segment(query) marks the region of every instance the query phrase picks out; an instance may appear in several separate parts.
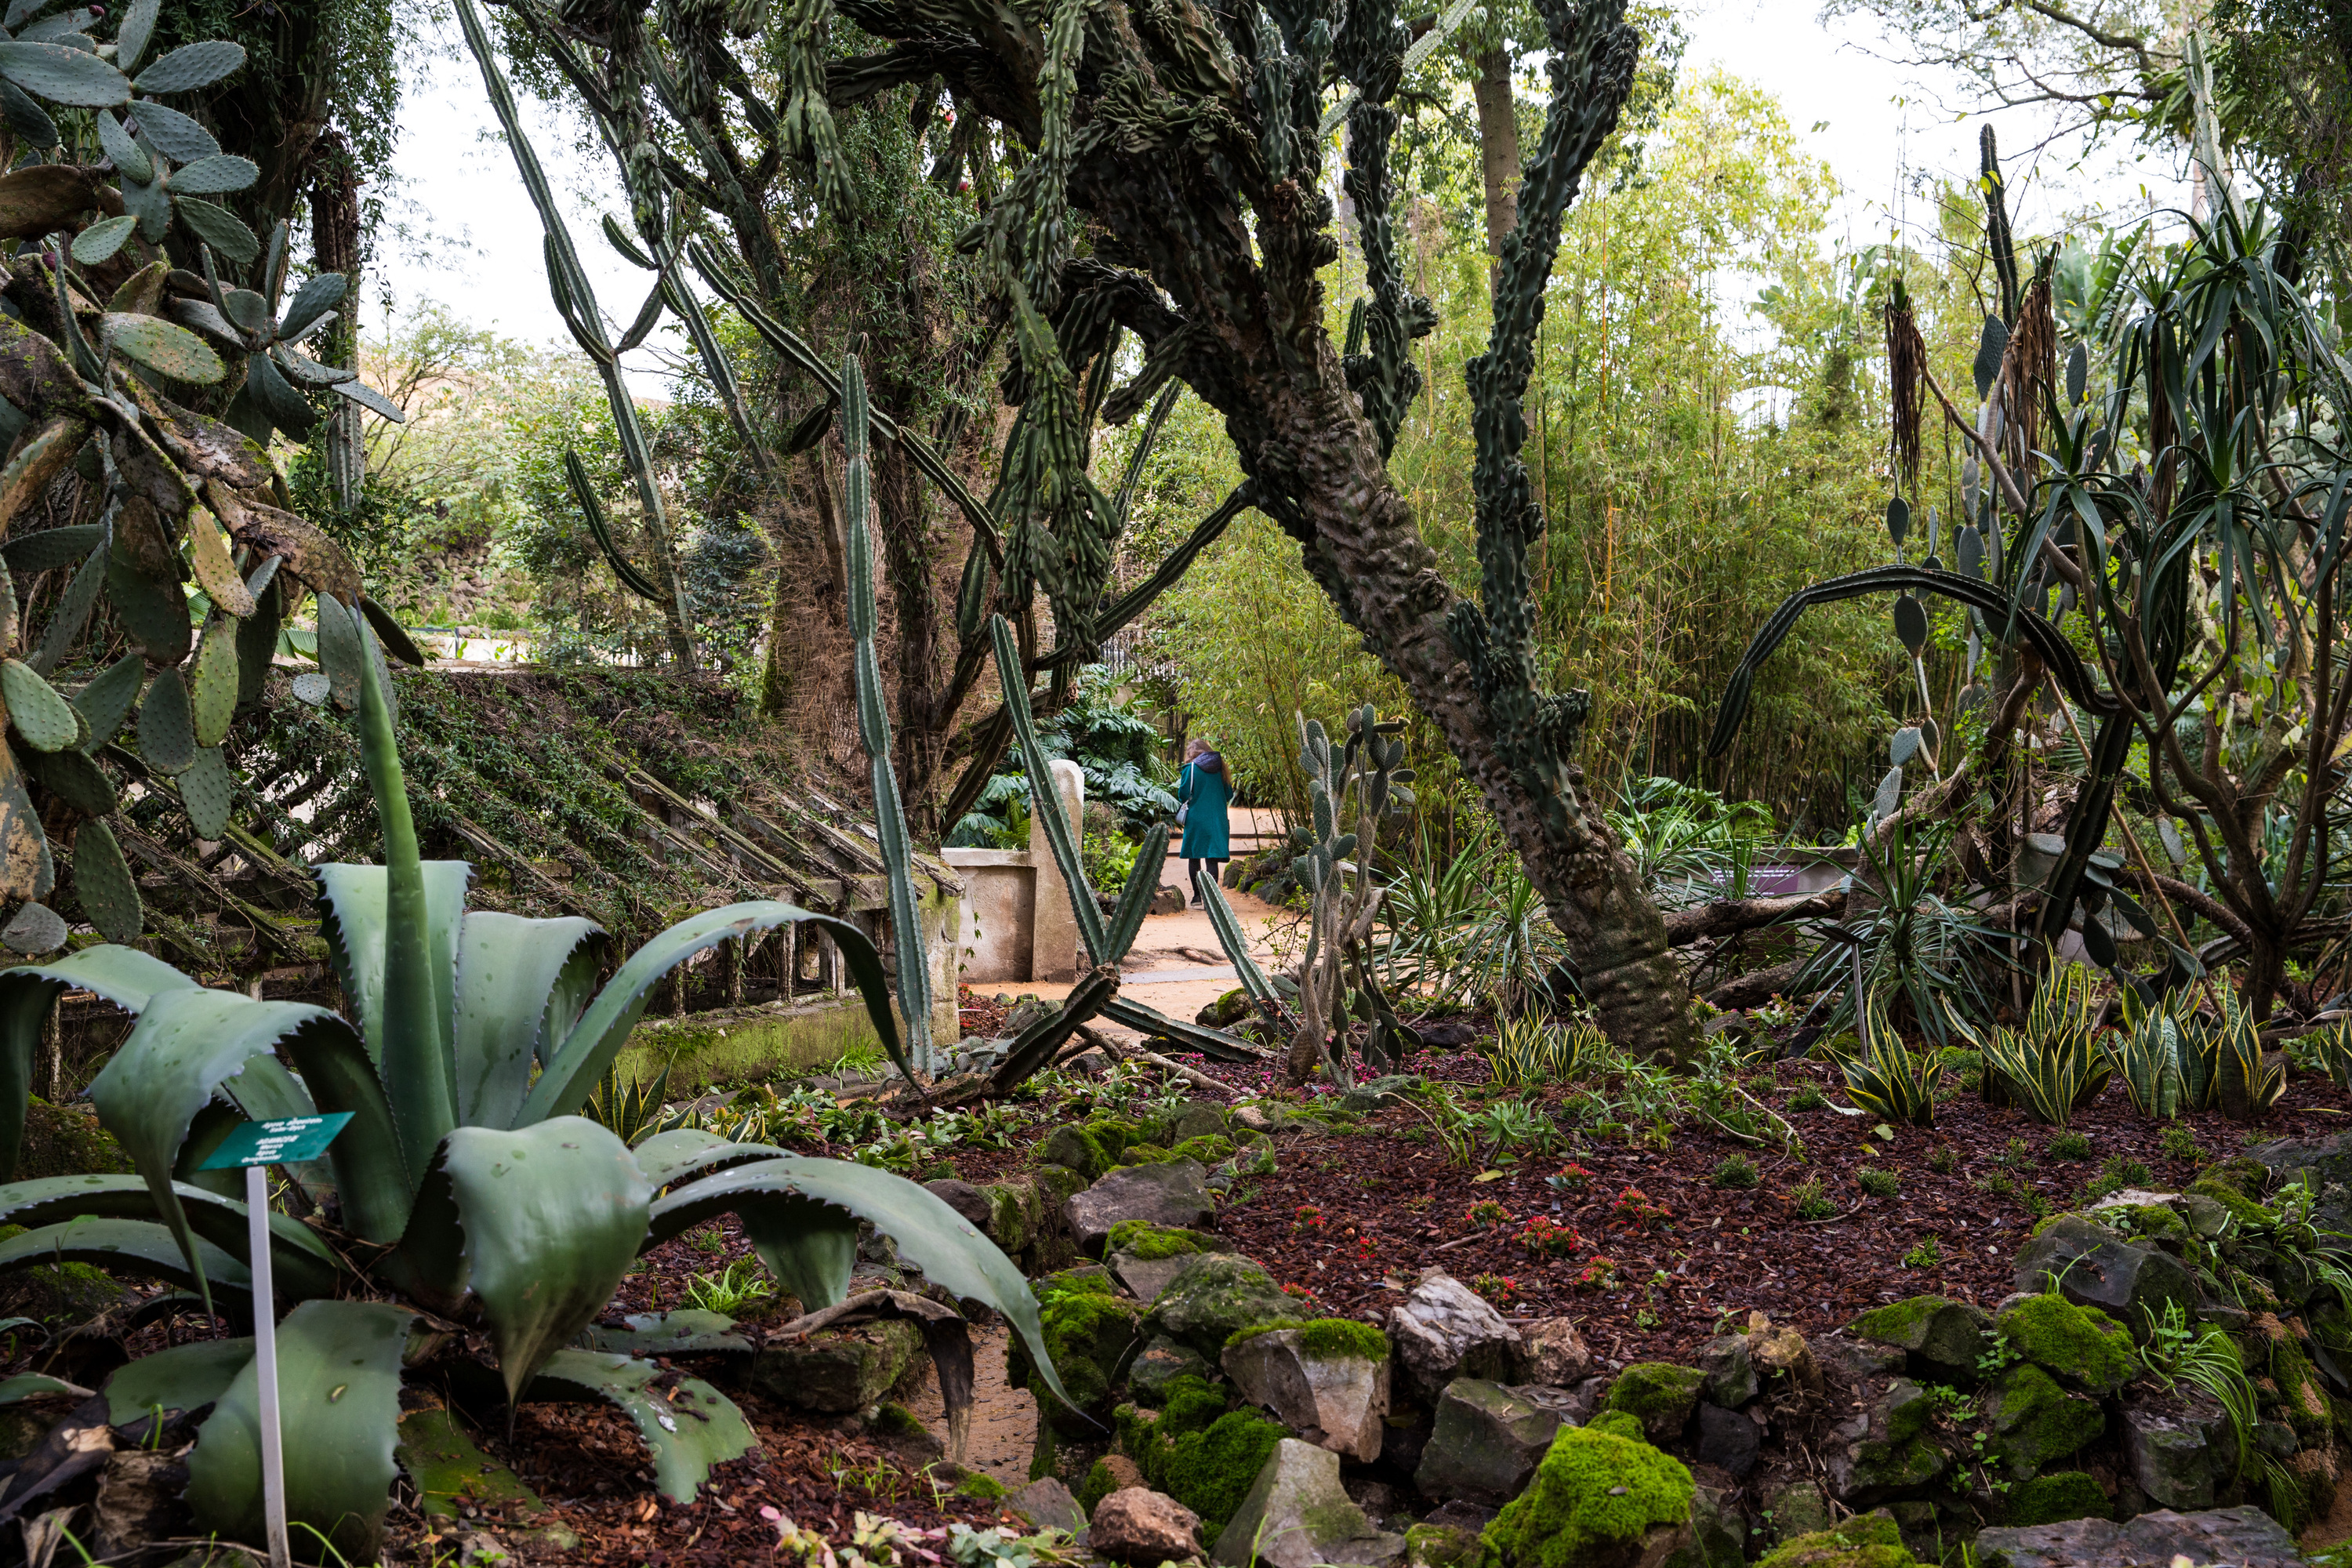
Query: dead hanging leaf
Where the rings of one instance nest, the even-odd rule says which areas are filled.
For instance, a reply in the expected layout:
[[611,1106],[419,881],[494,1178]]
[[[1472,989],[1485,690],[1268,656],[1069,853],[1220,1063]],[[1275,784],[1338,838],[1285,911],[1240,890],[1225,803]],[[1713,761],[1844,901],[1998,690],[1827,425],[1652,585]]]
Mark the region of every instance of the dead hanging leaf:
[[313,590],[330,594],[346,605],[357,605],[363,588],[360,570],[350,555],[330,537],[298,516],[235,491],[216,479],[206,483],[206,493],[235,540],[254,548],[257,556],[278,555],[285,558],[285,567]]
[[0,743],[0,897],[26,900],[46,899],[54,887],[56,865],[12,749]]
[[145,498],[164,519],[176,525],[197,501],[192,482],[140,425],[129,420],[117,421],[112,448],[119,471],[132,493]]
[[0,395],[36,420],[59,412],[90,416],[93,404],[83,384],[56,342],[13,319],[0,315]]
[[91,173],[69,163],[37,165],[0,176],[0,239],[38,239],[55,231],[78,227],[73,219],[98,205]]
[[21,509],[37,500],[76,456],[89,433],[89,425],[76,416],[57,413],[29,436],[0,473],[0,535],[4,535]]
[[239,490],[268,486],[271,474],[255,443],[234,427],[181,407],[133,377],[127,387],[153,427],[156,438],[172,458],[196,479],[217,479]]

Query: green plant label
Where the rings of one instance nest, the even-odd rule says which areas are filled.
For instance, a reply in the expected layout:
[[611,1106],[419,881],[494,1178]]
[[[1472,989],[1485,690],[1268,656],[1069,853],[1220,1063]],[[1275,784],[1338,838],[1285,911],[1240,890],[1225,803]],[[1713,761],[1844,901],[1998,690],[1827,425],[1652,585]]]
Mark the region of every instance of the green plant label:
[[320,1158],[353,1115],[351,1111],[320,1115],[246,1122],[230,1131],[218,1147],[202,1163],[201,1169],[215,1170],[311,1161]]

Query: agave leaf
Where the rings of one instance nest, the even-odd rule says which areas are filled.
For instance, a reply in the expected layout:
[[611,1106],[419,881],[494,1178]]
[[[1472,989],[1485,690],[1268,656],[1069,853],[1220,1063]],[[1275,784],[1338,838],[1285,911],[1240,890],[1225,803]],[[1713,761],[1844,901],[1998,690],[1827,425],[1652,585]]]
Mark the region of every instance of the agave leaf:
[[700,1128],[682,1128],[651,1135],[631,1148],[639,1166],[657,1190],[673,1184],[688,1176],[705,1174],[727,1166],[784,1154],[784,1150],[772,1145],[733,1142]]
[[[0,1186],[0,1223],[32,1228],[83,1217],[162,1219],[152,1191],[139,1175],[82,1174],[36,1179]],[[275,1289],[298,1300],[335,1293],[343,1272],[332,1250],[307,1226],[286,1215],[273,1213],[270,1216]],[[192,1228],[205,1240],[241,1263],[249,1261],[248,1214],[245,1204],[186,1184],[173,1185]]]
[[[112,1273],[155,1278],[186,1289],[203,1289],[208,1302],[215,1293],[230,1304],[241,1308],[249,1302],[251,1282],[243,1265],[208,1242],[194,1241],[184,1250],[166,1226],[144,1220],[90,1218],[28,1230],[0,1244],[0,1273],[60,1262],[87,1264]],[[191,1257],[201,1262],[201,1275],[190,1267]]]
[[602,1314],[634,1261],[646,1232],[652,1187],[618,1136],[579,1117],[556,1117],[520,1130],[458,1127],[444,1141],[436,1174],[446,1185],[465,1237],[466,1284],[483,1304],[510,1399],[516,1397],[546,1359]]
[[524,1394],[531,1401],[603,1399],[629,1415],[652,1455],[657,1487],[672,1502],[688,1503],[711,1468],[753,1451],[759,1440],[734,1404],[698,1378],[677,1379],[665,1389],[653,1386],[665,1374],[653,1363],[620,1354],[570,1349],[555,1352]]
[[193,90],[212,85],[242,68],[247,53],[241,45],[224,40],[206,40],[185,45],[155,61],[137,77],[136,85],[141,92],[151,96]]
[[[373,1562],[395,1470],[402,1363],[415,1317],[391,1304],[360,1301],[311,1301],[297,1306],[277,1328],[279,1405],[289,1524],[315,1530],[345,1561]],[[188,1458],[188,1499],[202,1526],[246,1542],[262,1541],[264,1526],[259,1454],[257,1370],[250,1361],[223,1390]]]
[[0,73],[30,95],[55,104],[79,108],[108,108],[125,102],[129,98],[131,84],[117,68],[87,51],[54,43],[0,41]]
[[[931,1282],[961,1300],[979,1300],[1003,1313],[1017,1331],[1053,1393],[1067,1401],[1044,1344],[1037,1301],[1025,1279],[998,1247],[936,1194],[910,1181],[876,1168],[842,1162],[788,1157],[737,1167],[675,1190],[655,1206],[655,1231],[672,1236],[719,1213],[735,1210],[749,1215],[759,1194],[793,1194],[845,1210],[894,1239],[900,1256]],[[829,1305],[803,1298],[804,1306]]]
[[110,1421],[121,1426],[157,1411],[192,1411],[215,1403],[251,1360],[255,1342],[251,1336],[188,1342],[146,1355],[116,1370],[102,1389],[110,1403]]
[[[383,1060],[386,1009],[384,995],[384,950],[387,922],[387,876],[383,866],[329,864],[319,867],[321,935],[327,940],[330,960],[347,1004],[363,1035],[371,1060]],[[436,980],[436,1005],[445,1011],[454,1005],[453,978],[458,967],[458,944],[471,867],[464,861],[422,862],[427,923],[427,968]]]
[[591,1331],[592,1349],[602,1352],[639,1356],[653,1356],[751,1351],[755,1347],[748,1338],[731,1331],[736,1321],[721,1313],[688,1309],[662,1313],[635,1314],[625,1319],[625,1330],[597,1326]]
[[58,995],[70,989],[89,990],[104,1000],[132,1012],[142,1011],[155,992],[174,987],[194,987],[196,983],[165,963],[131,948],[103,946],[88,949],[47,965],[17,967],[0,972],[0,1177],[13,1176],[20,1152],[26,1106],[30,1089],[32,1061]]
[[457,941],[454,1043],[458,1120],[463,1124],[498,1128],[512,1126],[522,1107],[534,1058],[550,1050],[575,1021],[577,1004],[594,984],[594,955],[590,944],[601,929],[586,920],[572,918],[535,920],[493,911],[465,912]]
[[903,1073],[907,1069],[882,965],[869,941],[854,923],[778,901],[761,900],[730,905],[695,916],[651,938],[624,963],[565,1038],[533,1087],[517,1121],[519,1125],[572,1112],[584,1103],[645,1012],[654,985],[693,954],[729,940],[740,940],[789,922],[814,923],[831,936],[850,969],[881,1043]]

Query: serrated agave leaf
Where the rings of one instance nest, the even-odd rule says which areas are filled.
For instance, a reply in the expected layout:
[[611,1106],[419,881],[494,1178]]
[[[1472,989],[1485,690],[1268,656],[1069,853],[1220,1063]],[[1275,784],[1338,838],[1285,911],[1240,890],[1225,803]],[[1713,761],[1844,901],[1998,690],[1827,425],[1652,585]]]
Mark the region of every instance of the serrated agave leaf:
[[662,1313],[635,1314],[625,1319],[625,1330],[598,1326],[591,1330],[592,1350],[610,1354],[654,1356],[752,1351],[752,1341],[732,1331],[736,1321],[719,1313],[689,1309]]
[[[383,866],[331,863],[319,866],[320,932],[328,943],[330,962],[352,1015],[362,1030],[371,1060],[382,1060],[385,1011],[384,950],[388,914],[387,873]],[[454,978],[459,966],[458,944],[471,867],[461,861],[425,861],[422,866],[426,910],[427,968],[435,978],[436,1011],[446,1019],[454,1007]]]
[[179,668],[165,668],[157,674],[140,710],[138,732],[142,760],[164,774],[177,774],[193,765],[197,749],[188,693]]
[[133,653],[110,666],[78,691],[73,700],[81,710],[91,732],[90,750],[95,751],[111,742],[139,696],[144,673],[144,659]]
[[349,279],[341,272],[322,271],[314,274],[298,289],[280,318],[279,335],[284,341],[299,338],[310,325],[341,304],[349,288]]
[[522,1108],[534,1059],[553,1047],[576,1021],[566,1006],[584,997],[594,978],[592,942],[601,929],[586,920],[572,918],[536,920],[494,911],[470,910],[464,915],[457,940],[453,1037],[458,1117],[461,1123],[495,1128],[510,1127]]
[[734,1404],[698,1378],[677,1379],[664,1391],[653,1385],[664,1374],[656,1365],[626,1355],[566,1349],[553,1354],[524,1396],[531,1401],[597,1398],[612,1403],[630,1416],[652,1455],[657,1488],[675,1503],[689,1503],[711,1468],[757,1448],[759,1440]]
[[[152,1193],[140,1176],[117,1174],[81,1174],[37,1179],[0,1187],[0,1223],[34,1228],[82,1218],[161,1219]],[[343,1273],[331,1248],[310,1229],[290,1216],[273,1213],[270,1218],[275,1289],[298,1300],[333,1294]],[[179,1182],[173,1187],[194,1230],[205,1241],[239,1263],[249,1263],[249,1219],[244,1203]]]
[[234,810],[235,781],[219,747],[199,749],[191,765],[174,779],[193,828],[201,840],[218,840],[224,835]]
[[160,13],[160,0],[132,0],[117,35],[117,64],[125,73],[135,70],[150,41]]
[[33,778],[77,809],[92,817],[104,817],[119,808],[121,800],[112,781],[85,750],[67,750],[46,755],[36,753],[25,760]]
[[47,897],[54,887],[55,868],[50,847],[11,747],[0,742],[0,897],[37,900]]
[[632,1147],[633,1156],[656,1189],[667,1187],[688,1176],[703,1174],[734,1164],[783,1154],[784,1151],[772,1145],[734,1142],[700,1128],[682,1128],[652,1135]]
[[152,95],[194,90],[214,84],[243,67],[247,55],[243,46],[225,40],[207,40],[185,45],[163,57],[140,73],[135,85],[142,93]]
[[187,329],[156,316],[109,314],[100,318],[100,334],[103,342],[116,353],[149,368],[165,378],[195,384],[214,384],[225,379],[226,367],[210,346]]
[[0,73],[34,98],[74,108],[109,108],[128,100],[131,84],[118,69],[89,51],[55,43],[0,41]]
[[46,150],[58,146],[61,140],[53,121],[37,102],[12,81],[0,76],[0,116],[14,132],[32,147]]
[[672,1236],[719,1213],[750,1205],[759,1193],[792,1194],[844,1210],[893,1238],[902,1259],[959,1300],[979,1300],[1007,1316],[1054,1394],[1068,1402],[1044,1342],[1037,1301],[1021,1271],[982,1233],[929,1190],[888,1172],[843,1162],[790,1157],[736,1167],[675,1190],[656,1205],[656,1226]]
[[178,163],[191,164],[219,154],[220,144],[200,122],[179,110],[156,101],[134,101],[129,110],[140,133],[159,151]]
[[83,560],[104,542],[106,531],[103,524],[76,525],[14,535],[0,549],[0,556],[13,571],[30,574],[49,570]]
[[23,662],[11,658],[0,661],[0,700],[5,699],[9,722],[25,742],[38,752],[52,752],[78,745],[85,735],[85,722],[78,710],[44,678]]
[[[152,160],[112,113],[101,110],[94,118],[101,149],[124,178],[142,184],[152,183],[157,176]],[[123,224],[113,245],[117,247],[131,225]],[[73,247],[77,259],[81,259],[81,246],[79,237]],[[113,254],[110,246],[105,255]],[[108,220],[118,224],[122,220]],[[102,256],[92,260],[103,260]]]
[[66,944],[69,931],[63,919],[45,904],[35,901],[24,904],[0,931],[0,944],[29,956],[56,952]]
[[172,208],[195,238],[239,268],[250,266],[259,256],[260,241],[251,229],[226,207],[194,196],[172,198]]
[[172,174],[168,182],[175,194],[184,195],[212,195],[230,194],[248,188],[258,179],[259,167],[249,160],[233,154],[217,154],[193,162]]
[[618,1136],[583,1117],[557,1117],[520,1129],[457,1128],[443,1142],[435,1175],[446,1184],[464,1238],[467,1281],[489,1324],[510,1400],[515,1398],[547,1359],[601,1314],[634,1262],[647,1229],[653,1188]]
[[239,676],[236,646],[236,622],[216,617],[201,641],[193,669],[192,714],[197,745],[207,748],[218,746],[226,736],[237,701]]
[[584,1103],[643,1015],[655,984],[694,954],[730,940],[739,940],[789,923],[814,923],[833,940],[846,964],[885,1049],[904,1073],[906,1067],[885,972],[869,939],[854,923],[772,900],[734,904],[703,912],[653,937],[625,962],[572,1029],[534,1085],[518,1119],[519,1126],[572,1112]]
[[329,678],[336,707],[348,710],[359,706],[365,652],[361,643],[357,623],[350,609],[331,595],[321,593],[314,596],[318,654],[322,672]]
[[[277,1328],[279,1413],[289,1522],[301,1536],[312,1530],[346,1561],[373,1562],[394,1479],[402,1365],[415,1320],[403,1307],[367,1301],[309,1301],[297,1306]],[[253,1543],[265,1539],[258,1424],[258,1372],[250,1361],[226,1387],[188,1458],[188,1500],[203,1527]]]
[[[157,1279],[188,1290],[205,1287],[241,1308],[250,1297],[250,1278],[242,1264],[209,1243],[193,1240],[184,1251],[165,1226],[144,1219],[80,1219],[30,1230],[0,1243],[0,1273],[60,1262],[87,1264],[112,1274]],[[192,1255],[201,1261],[202,1274],[195,1273],[187,1260]]]
[[78,234],[69,248],[74,260],[86,267],[95,267],[110,259],[129,239],[138,222],[136,215],[126,214],[120,216],[104,219]]
[[143,906],[137,883],[108,824],[100,819],[86,823],[77,831],[72,862],[73,889],[86,917],[110,942],[126,944],[136,941],[143,927]]
[[110,1402],[110,1419],[116,1425],[126,1425],[157,1411],[192,1411],[215,1403],[252,1357],[255,1341],[249,1336],[183,1343],[142,1357],[116,1370],[102,1388]]

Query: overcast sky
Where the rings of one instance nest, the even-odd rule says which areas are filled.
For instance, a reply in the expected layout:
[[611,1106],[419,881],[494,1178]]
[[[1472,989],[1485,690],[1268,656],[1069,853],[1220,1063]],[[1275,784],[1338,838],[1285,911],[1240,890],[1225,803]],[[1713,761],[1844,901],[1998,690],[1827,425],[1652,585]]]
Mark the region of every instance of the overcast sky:
[[[1806,145],[1828,162],[1846,191],[1832,226],[1834,240],[1854,246],[1885,240],[1906,208],[1901,190],[1926,176],[1974,174],[1979,120],[1955,117],[1968,103],[1958,82],[1914,79],[1881,57],[1893,52],[1863,26],[1847,20],[1828,30],[1816,19],[1816,0],[1695,0],[1683,13],[1692,38],[1685,68],[1719,65],[1778,95]],[[376,279],[405,310],[423,299],[439,300],[467,320],[530,342],[569,342],[550,300],[541,266],[541,227],[504,146],[490,138],[491,119],[472,59],[449,48],[453,29],[425,83],[404,105],[396,204],[430,232],[436,244],[383,244]],[[2179,166],[2168,156],[2136,157],[2136,148],[2106,149],[2080,166],[2069,167],[2080,149],[2064,142],[2012,184],[2019,231],[2044,229],[2061,213],[2099,202],[2118,214],[2185,202]],[[576,204],[567,216],[607,318],[634,316],[651,277],[623,261],[594,229],[595,211],[625,212],[608,158],[572,156],[569,126],[527,100],[522,106],[538,152],[558,189]],[[2045,127],[2020,115],[1996,121],[2006,150],[2038,141]],[[631,379],[644,392],[656,390],[651,355],[638,353]],[[368,332],[384,329],[383,304],[373,296],[366,303]],[[1906,216],[1924,224],[1930,214],[1915,197]]]

